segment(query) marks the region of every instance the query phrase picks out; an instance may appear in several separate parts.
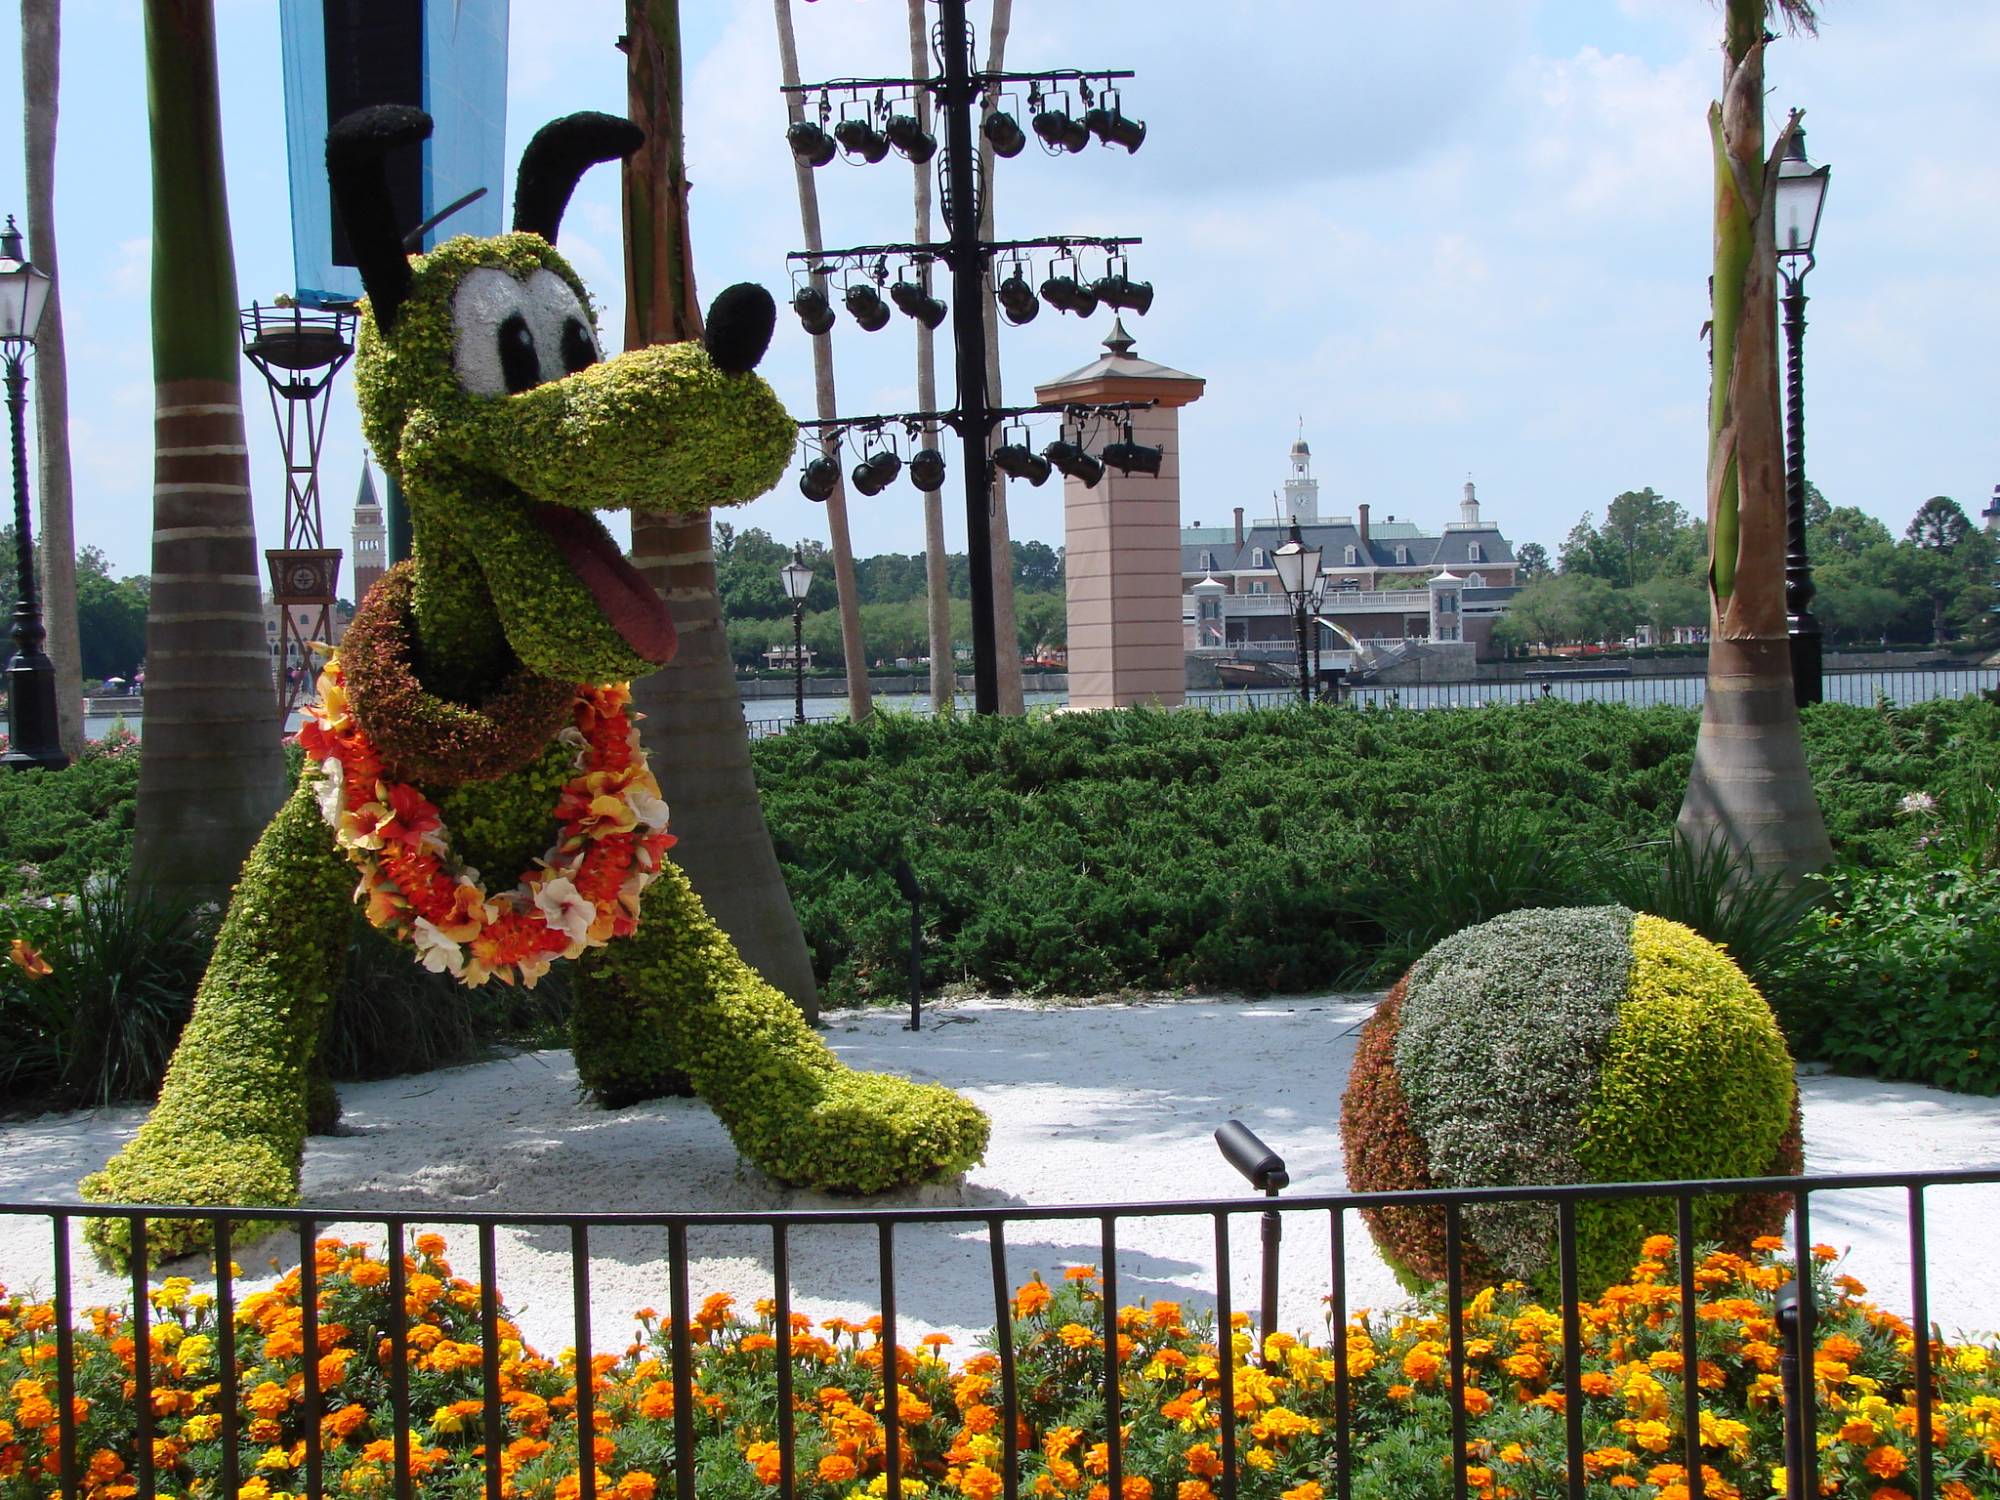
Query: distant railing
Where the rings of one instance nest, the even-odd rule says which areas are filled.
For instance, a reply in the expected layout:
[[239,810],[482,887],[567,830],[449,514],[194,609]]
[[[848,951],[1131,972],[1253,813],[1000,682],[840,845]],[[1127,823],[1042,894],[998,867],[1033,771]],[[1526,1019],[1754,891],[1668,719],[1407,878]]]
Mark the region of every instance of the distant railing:
[[[1812,1220],[1816,1195],[1891,1188],[1904,1194],[1913,1346],[1913,1480],[1920,1500],[1938,1495],[1931,1413],[1934,1397],[1925,1193],[1934,1188],[2000,1184],[2000,1167],[1954,1171],[1406,1192],[1036,1207],[685,1213],[366,1213],[344,1208],[262,1209],[0,1203],[0,1216],[47,1220],[54,1321],[44,1362],[56,1378],[59,1451],[51,1470],[64,1500],[81,1496],[72,1239],[80,1219],[124,1219],[132,1245],[131,1394],[137,1429],[130,1463],[140,1500],[156,1495],[150,1284],[144,1266],[151,1223],[168,1218],[205,1220],[213,1235],[217,1324],[230,1327],[240,1296],[230,1263],[235,1230],[247,1221],[288,1225],[298,1258],[301,1348],[320,1349],[316,1237],[321,1225],[380,1224],[386,1243],[388,1331],[382,1349],[393,1416],[394,1495],[413,1500],[411,1356],[407,1245],[410,1226],[463,1226],[477,1232],[485,1496],[503,1496],[500,1295],[496,1280],[496,1232],[503,1227],[560,1230],[567,1242],[576,1371],[592,1370],[590,1266],[592,1230],[634,1227],[662,1231],[669,1282],[675,1500],[698,1500],[688,1230],[722,1227],[763,1231],[773,1279],[779,1496],[791,1500],[796,1480],[795,1386],[817,1367],[794,1364],[791,1233],[845,1225],[876,1230],[882,1346],[898,1346],[898,1231],[944,1225],[985,1231],[1002,1405],[999,1435],[1005,1500],[1019,1500],[1021,1398],[1006,1240],[1010,1227],[1059,1220],[1097,1222],[1105,1328],[1100,1376],[1108,1495],[1122,1495],[1120,1341],[1109,1326],[1119,1304],[1120,1226],[1140,1219],[1205,1218],[1213,1225],[1212,1304],[1221,1356],[1217,1362],[1221,1500],[1237,1500],[1241,1429],[1228,1341],[1234,1321],[1231,1222],[1250,1215],[1327,1216],[1332,1245],[1327,1290],[1335,1374],[1335,1500],[1347,1497],[1355,1463],[1350,1392],[1347,1215],[1359,1211],[1435,1206],[1443,1211],[1450,1446],[1453,1495],[1468,1496],[1466,1283],[1463,1222],[1468,1210],[1504,1203],[1546,1204],[1555,1215],[1562,1380],[1566,1495],[1586,1497],[1580,1305],[1579,1264],[1578,1208],[1587,1204],[1640,1197],[1674,1202],[1677,1246],[1695,1245],[1696,1200],[1718,1195],[1773,1194],[1790,1199],[1796,1313],[1780,1306],[1790,1495],[1818,1496],[1817,1403],[1815,1345]],[[222,1496],[236,1496],[245,1467],[241,1374],[234,1338],[216,1339]],[[328,1410],[317,1359],[302,1358],[299,1477],[309,1500],[328,1494],[322,1419]],[[1676,1420],[1689,1500],[1705,1500],[1701,1435],[1702,1381],[1682,1379]],[[898,1360],[881,1359],[880,1401],[888,1495],[903,1494]],[[577,1500],[597,1500],[593,1380],[576,1381]],[[1697,1368],[1697,1257],[1677,1255],[1680,1369]],[[1263,1334],[1271,1334],[1279,1234],[1265,1233]],[[0,1271],[14,1285],[37,1278],[33,1267],[5,1266]]]

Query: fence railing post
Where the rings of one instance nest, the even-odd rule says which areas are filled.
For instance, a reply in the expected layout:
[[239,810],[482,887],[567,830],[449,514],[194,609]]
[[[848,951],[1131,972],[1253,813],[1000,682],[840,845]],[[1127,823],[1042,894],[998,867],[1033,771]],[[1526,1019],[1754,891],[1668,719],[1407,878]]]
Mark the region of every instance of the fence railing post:
[[1805,1403],[1801,1396],[1802,1380],[1813,1379],[1810,1367],[1804,1365],[1800,1357],[1800,1320],[1798,1283],[1794,1281],[1785,1284],[1776,1294],[1776,1319],[1781,1340],[1780,1373],[1783,1401],[1786,1500],[1806,1500],[1804,1465],[1804,1444],[1808,1439],[1803,1429]]

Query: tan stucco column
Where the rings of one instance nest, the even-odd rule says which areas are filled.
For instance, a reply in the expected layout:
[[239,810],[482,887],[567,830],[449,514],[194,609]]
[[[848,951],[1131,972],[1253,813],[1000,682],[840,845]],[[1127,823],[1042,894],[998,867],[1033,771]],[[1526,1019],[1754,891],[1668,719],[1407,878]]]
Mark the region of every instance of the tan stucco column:
[[[1064,479],[1069,706],[1087,708],[1181,704],[1185,698],[1186,671],[1182,608],[1179,409],[1203,395],[1204,380],[1136,356],[1121,323],[1115,320],[1104,358],[1035,388],[1040,402],[1089,403],[1153,401],[1153,408],[1132,413],[1133,441],[1164,450],[1159,475],[1126,474],[1109,467],[1094,489],[1073,478]],[[1106,424],[1093,452],[1122,434]]]

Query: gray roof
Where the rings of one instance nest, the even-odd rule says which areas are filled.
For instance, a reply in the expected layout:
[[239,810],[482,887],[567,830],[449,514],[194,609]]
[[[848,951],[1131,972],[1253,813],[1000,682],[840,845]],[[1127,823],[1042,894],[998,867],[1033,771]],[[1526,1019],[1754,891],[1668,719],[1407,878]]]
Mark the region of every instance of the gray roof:
[[[1423,534],[1407,523],[1389,523],[1391,535],[1383,537],[1384,523],[1371,523],[1369,543],[1363,545],[1354,522],[1342,521],[1300,525],[1306,544],[1323,548],[1323,566],[1330,569],[1353,566],[1385,569],[1447,567],[1462,575],[1483,566],[1513,563],[1513,548],[1494,525],[1452,528],[1441,535]],[[1253,527],[1246,526],[1244,542],[1236,544],[1233,528],[1203,528],[1196,533],[1182,532],[1181,572],[1196,574],[1212,570],[1204,564],[1203,553],[1211,555],[1215,573],[1253,570],[1252,549],[1263,548],[1266,557],[1287,539],[1290,528],[1268,520]],[[1345,548],[1355,545],[1361,554],[1355,564],[1345,563]],[[1475,563],[1468,554],[1472,542],[1479,543],[1484,555]],[[1408,547],[1408,562],[1398,561],[1396,547]]]

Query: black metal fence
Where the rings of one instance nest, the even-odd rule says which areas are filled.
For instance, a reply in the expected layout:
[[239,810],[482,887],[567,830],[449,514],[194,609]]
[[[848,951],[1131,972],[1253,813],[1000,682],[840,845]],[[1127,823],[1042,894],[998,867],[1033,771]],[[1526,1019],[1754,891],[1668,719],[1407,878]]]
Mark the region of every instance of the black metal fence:
[[[1811,1266],[1814,1205],[1831,1194],[1891,1188],[1906,1196],[1915,1463],[1907,1479],[1921,1500],[1940,1494],[1932,1419],[1935,1381],[1925,1194],[1937,1188],[2000,1183],[1996,1169],[1519,1189],[1486,1189],[992,1209],[958,1208],[749,1213],[369,1213],[347,1209],[182,1209],[71,1204],[0,1204],[0,1216],[39,1216],[50,1224],[60,1462],[50,1465],[64,1500],[83,1494],[74,1405],[77,1392],[71,1235],[81,1219],[122,1218],[129,1228],[135,1267],[143,1266],[150,1223],[163,1218],[203,1218],[214,1233],[216,1327],[232,1328],[240,1298],[230,1259],[239,1225],[278,1220],[296,1237],[303,1358],[303,1495],[330,1493],[321,1419],[328,1409],[314,1352],[320,1348],[315,1235],[323,1224],[380,1224],[385,1237],[389,1318],[386,1363],[394,1430],[394,1495],[408,1500],[422,1488],[411,1464],[412,1416],[407,1237],[413,1225],[464,1225],[477,1233],[485,1495],[503,1496],[500,1311],[495,1238],[503,1226],[566,1234],[577,1372],[591,1371],[591,1238],[593,1231],[634,1227],[661,1233],[670,1289],[674,1449],[671,1479],[678,1500],[698,1497],[689,1230],[728,1227],[767,1235],[775,1298],[778,1494],[790,1500],[797,1483],[794,1383],[809,1373],[792,1360],[793,1232],[840,1225],[873,1228],[877,1244],[882,1347],[898,1344],[898,1231],[949,1225],[983,1230],[990,1270],[999,1369],[1004,1500],[1021,1494],[1019,1422],[1023,1398],[1016,1363],[1007,1243],[1009,1228],[1055,1219],[1097,1224],[1105,1321],[1100,1383],[1108,1496],[1122,1496],[1120,1341],[1114,1336],[1124,1224],[1166,1217],[1206,1219],[1213,1225],[1213,1302],[1218,1338],[1219,1496],[1236,1500],[1241,1436],[1229,1342],[1234,1310],[1231,1221],[1245,1215],[1326,1216],[1332,1250],[1327,1272],[1335,1402],[1333,1500],[1347,1500],[1356,1467],[1348,1344],[1348,1212],[1433,1205],[1444,1214],[1451,1488],[1456,1500],[1469,1496],[1466,1317],[1464,1216],[1485,1204],[1537,1202],[1554,1210],[1560,1287],[1564,1494],[1583,1500],[1589,1488],[1578,1380],[1585,1345],[1580,1320],[1578,1210],[1585,1203],[1636,1197],[1673,1200],[1680,1247],[1693,1245],[1696,1201],[1715,1194],[1776,1193],[1792,1199],[1791,1242],[1796,1267]],[[1789,1489],[1794,1498],[1819,1495],[1814,1281],[1800,1273],[1792,1306],[1780,1298]],[[1681,1253],[1677,1289],[1681,1370],[1680,1446],[1690,1500],[1704,1500],[1695,1257]],[[157,1490],[148,1275],[136,1268],[131,1275],[136,1500],[154,1500]],[[217,1338],[222,1496],[236,1496],[245,1471],[241,1376],[234,1338]],[[896,1359],[884,1358],[880,1392],[888,1496],[901,1495],[904,1464]],[[577,1500],[597,1500],[592,1379],[576,1380]],[[1267,1336],[1274,1316],[1267,1290],[1262,1319]],[[1276,1256],[1279,1236],[1266,1232],[1265,1254]]]
[[[1573,702],[1604,702],[1636,707],[1665,706],[1698,710],[1705,697],[1706,678],[1701,675],[1565,675],[1555,672],[1508,680],[1341,687],[1320,701],[1354,709],[1417,710],[1515,705],[1554,699]],[[1824,673],[1824,698],[1827,702],[1869,707],[1885,701],[1897,707],[2000,690],[2000,666],[1939,665],[1889,669],[1831,670]],[[1277,688],[1239,691],[1198,691],[1188,693],[1187,705],[1217,712],[1290,707],[1298,702],[1296,689]],[[791,715],[747,719],[752,740],[782,734],[794,725]],[[893,711],[928,716],[931,711],[927,701],[891,704]],[[844,720],[844,712],[807,716],[808,725]],[[1062,702],[1062,695],[1048,695],[1050,703]]]

